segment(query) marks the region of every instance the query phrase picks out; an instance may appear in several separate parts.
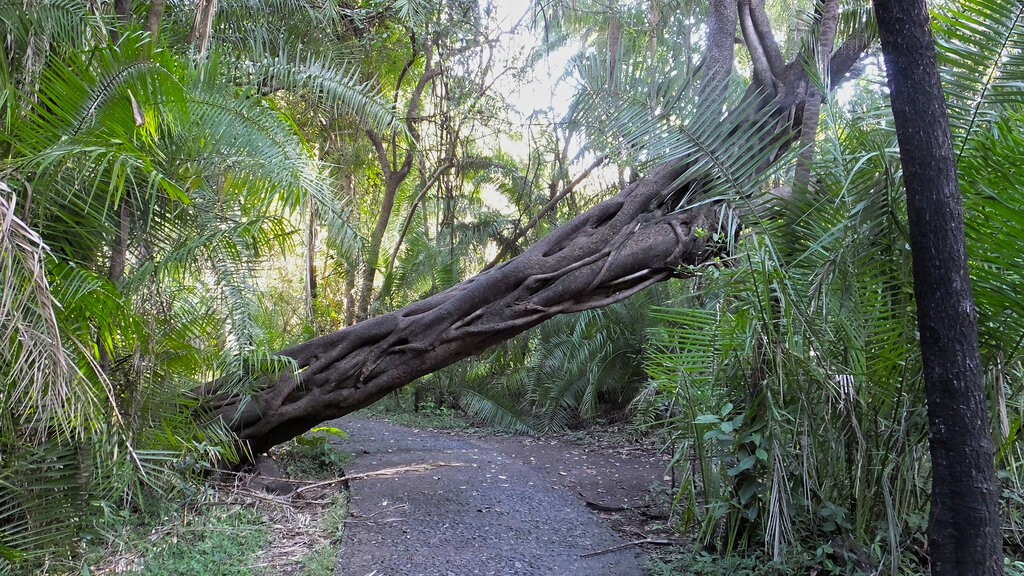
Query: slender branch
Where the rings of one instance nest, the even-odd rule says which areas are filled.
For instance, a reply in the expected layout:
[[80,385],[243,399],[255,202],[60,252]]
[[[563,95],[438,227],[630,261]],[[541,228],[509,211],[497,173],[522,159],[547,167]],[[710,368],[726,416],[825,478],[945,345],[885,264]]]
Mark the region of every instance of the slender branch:
[[[793,185],[794,190],[803,190],[808,188],[810,184],[816,137],[819,122],[823,93],[818,87],[819,83],[824,83],[829,77],[830,56],[832,52],[838,21],[838,0],[825,0],[822,4],[822,13],[819,25],[819,37],[809,58],[817,70],[817,80],[811,82],[807,94],[799,141],[800,152],[796,164]],[[830,88],[824,84],[823,89],[826,91]]]
[[[420,464],[415,464],[384,469],[362,473],[350,474],[324,481],[319,482],[297,488],[288,496],[293,496],[311,490],[323,488],[331,485],[344,483],[350,480],[378,477],[388,477],[407,472],[422,472],[432,470],[441,467],[464,466],[467,464],[455,462],[441,462],[439,461]],[[294,481],[290,479],[272,478],[268,477],[267,480],[282,480],[288,482]]]
[[644,538],[636,541],[632,541],[607,548],[601,550],[580,555],[581,558],[588,558],[597,556],[621,550],[635,546],[644,544],[661,545],[677,545],[681,543],[675,539]]
[[400,234],[392,250],[385,275],[390,275],[393,270],[397,257],[408,231],[417,208],[424,198],[426,194],[443,174],[454,166],[454,162],[448,162],[437,169],[423,185],[419,193],[412,203],[401,228]]
[[776,40],[766,13],[764,0],[745,0],[748,5],[750,18],[772,73],[776,79],[781,79],[785,73],[785,62]]
[[739,25],[750,56],[753,68],[754,82],[761,86],[769,97],[774,97],[777,92],[776,85],[777,79],[770,65],[760,37],[754,25],[751,14],[750,0],[739,0]]
[[555,195],[533,216],[529,222],[512,237],[492,260],[485,266],[484,271],[492,268],[508,256],[511,249],[530,231],[539,224],[541,219],[555,208],[559,202],[571,192],[596,169],[608,160],[608,155],[601,155],[578,176]]

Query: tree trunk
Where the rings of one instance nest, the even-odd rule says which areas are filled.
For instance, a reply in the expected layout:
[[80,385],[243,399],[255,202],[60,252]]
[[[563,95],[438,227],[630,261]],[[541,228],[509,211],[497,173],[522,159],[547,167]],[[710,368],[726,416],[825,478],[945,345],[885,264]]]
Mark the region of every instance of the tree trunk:
[[[390,140],[391,155],[389,156],[382,136],[367,128],[366,133],[374,147],[384,178],[385,188],[377,221],[370,236],[364,259],[364,267],[361,280],[357,312],[357,319],[361,321],[368,317],[371,303],[373,299],[373,287],[376,276],[384,236],[390,222],[398,189],[410,173],[416,153],[414,146],[407,149],[400,164],[397,159],[398,137],[393,133]],[[418,140],[419,134],[417,127],[420,107],[420,100],[427,86],[441,74],[441,70],[433,64],[433,44],[427,41],[424,51],[424,71],[411,93],[406,116],[406,127],[413,140]],[[405,71],[400,75],[395,91],[396,102],[401,89],[405,72],[410,69],[417,59],[415,40],[413,38],[413,56],[406,64]]]
[[1003,574],[1003,558],[991,435],[977,340],[977,322],[968,269],[962,207],[946,109],[937,66],[925,0],[875,0],[875,9],[888,75],[891,101],[905,180],[914,280],[929,422],[932,475],[931,515],[928,540],[933,574],[938,576]]
[[317,207],[315,198],[311,196],[307,200],[309,204],[307,220],[305,255],[305,305],[307,317],[310,325],[314,327],[314,333],[318,333],[315,305],[318,294],[318,286],[315,263],[318,235]]
[[111,38],[114,43],[117,43],[121,31],[127,30],[130,24],[132,12],[132,0],[114,0],[114,11],[117,22],[115,27],[111,31]]
[[157,47],[157,40],[159,32],[159,27],[166,4],[166,0],[151,0],[146,19],[144,30],[150,34],[150,42],[153,47]]
[[194,45],[197,56],[201,57],[205,55],[208,49],[210,38],[212,34],[212,29],[213,21],[217,6],[217,0],[199,0],[194,21],[188,37],[188,42]]
[[[110,258],[108,264],[108,279],[116,289],[120,290],[124,280],[127,263],[127,257],[129,238],[131,231],[131,220],[132,212],[130,196],[126,195],[121,198],[121,202],[118,213],[117,227],[112,241]],[[111,360],[105,337],[97,336],[98,361],[100,369],[103,374],[110,374]]]
[[[357,317],[361,321],[369,317],[369,311],[383,238],[391,218],[398,189],[409,170],[397,174],[388,170],[385,164],[385,188],[377,221],[370,235],[369,240],[364,256],[364,267],[360,284]],[[411,159],[413,152],[409,150],[407,158]],[[380,140],[373,139],[375,144]]]
[[689,210],[671,210],[689,189],[678,189],[675,181],[685,168],[678,162],[659,166],[652,174],[558,228],[521,255],[445,291],[386,315],[370,318],[351,327],[289,348],[280,353],[295,360],[299,373],[271,376],[271,385],[250,400],[224,394],[211,398],[211,408],[225,419],[255,454],[300,434],[322,422],[367,406],[409,382],[514,336],[558,314],[591,309],[619,301],[655,283],[680,274],[687,266],[703,263],[719,254],[723,246],[712,243],[710,231],[719,230],[724,205],[711,202]]
[[819,77],[811,79],[804,111],[803,122],[800,132],[799,146],[800,150],[796,164],[793,182],[793,190],[807,190],[810,185],[814,154],[823,97],[825,93],[819,89],[817,83],[821,83],[827,92],[828,66],[834,45],[834,40],[838,23],[838,0],[823,0],[822,13],[819,23],[819,36],[816,48],[808,64],[817,69]]

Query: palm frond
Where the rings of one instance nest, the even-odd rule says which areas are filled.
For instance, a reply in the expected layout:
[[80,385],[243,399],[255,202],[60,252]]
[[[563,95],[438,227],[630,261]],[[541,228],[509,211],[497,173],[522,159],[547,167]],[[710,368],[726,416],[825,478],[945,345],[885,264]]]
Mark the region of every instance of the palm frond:
[[1021,118],[1016,114],[993,123],[991,131],[976,136],[971,150],[960,162],[965,208],[965,225],[971,262],[972,284],[979,314],[979,331],[982,343],[992,361],[995,351],[1001,351],[1007,358],[1018,355],[1024,342],[1024,310],[1017,296],[1024,285],[1020,270],[1024,269],[1019,240],[1024,232],[1024,179],[1017,168],[1024,159],[1021,153],[1024,140],[1021,135]]
[[507,396],[494,393],[486,388],[466,388],[460,391],[458,398],[459,406],[470,416],[485,422],[490,426],[503,430],[525,434],[532,433],[533,429],[524,417],[521,408]]
[[2,367],[5,384],[0,397],[3,407],[4,428],[19,427],[35,430],[33,436],[42,438],[55,431],[69,438],[79,436],[84,432],[76,423],[89,420],[105,403],[107,394],[100,394],[87,382],[79,366],[81,348],[72,352],[77,343],[64,338],[63,327],[59,321],[60,305],[51,291],[45,267],[49,259],[47,248],[39,235],[15,216],[15,205],[5,197],[11,191],[0,183],[0,244],[3,256],[0,260],[0,282],[3,288],[0,298],[0,337],[4,343]]
[[269,86],[303,94],[305,100],[316,104],[324,113],[335,116],[350,115],[367,128],[379,133],[405,132],[405,128],[399,119],[394,107],[372,82],[361,80],[361,72],[354,64],[334,61],[329,55],[305,54],[292,48],[281,47],[277,56],[267,57],[253,66],[247,76]]
[[1024,80],[1024,6],[1014,0],[963,0],[935,11],[936,43],[947,96],[950,123],[954,133],[954,143],[958,159],[981,132],[988,130],[1001,109],[1024,103],[1024,92],[1020,88]]

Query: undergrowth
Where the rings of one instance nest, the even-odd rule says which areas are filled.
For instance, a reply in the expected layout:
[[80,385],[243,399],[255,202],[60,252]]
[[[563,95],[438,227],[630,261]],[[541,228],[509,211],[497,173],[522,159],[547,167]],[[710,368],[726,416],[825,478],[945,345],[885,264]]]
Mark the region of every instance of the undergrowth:
[[[332,576],[335,572],[336,555],[349,509],[349,495],[336,484],[312,487],[299,494],[273,495],[249,486],[249,475],[223,473],[186,493],[170,498],[154,498],[146,513],[131,516],[127,523],[103,545],[94,545],[81,572],[85,576],[139,575],[144,576],[178,576],[189,575],[218,576]],[[275,450],[275,458],[288,478],[298,486],[308,486],[322,480],[343,476],[342,464],[351,456],[334,447],[327,439],[341,430],[321,430],[317,433],[302,437]]]
[[331,438],[347,438],[347,434],[338,428],[325,426],[313,429],[309,432],[275,448],[272,455],[279,466],[290,478],[305,479],[325,479],[344,475],[344,465],[351,459],[352,455],[337,448],[330,442]]
[[210,576],[248,576],[258,574],[256,552],[267,545],[269,530],[267,523],[256,510],[242,506],[226,508],[201,508],[192,516],[183,515],[178,524],[166,528],[146,553],[142,572],[148,576],[178,576],[182,574],[202,574]]
[[413,402],[408,398],[401,396],[393,397],[378,402],[358,412],[360,416],[378,420],[385,420],[391,423],[412,428],[424,429],[463,430],[474,428],[472,424],[459,409],[446,405],[439,405],[432,400],[423,401],[414,408]]

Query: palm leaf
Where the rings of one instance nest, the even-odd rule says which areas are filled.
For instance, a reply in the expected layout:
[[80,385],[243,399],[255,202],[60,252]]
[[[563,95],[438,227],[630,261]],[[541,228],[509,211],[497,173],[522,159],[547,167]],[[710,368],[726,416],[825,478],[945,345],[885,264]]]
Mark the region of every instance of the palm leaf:
[[949,110],[950,123],[953,130],[957,157],[961,156],[977,135],[988,130],[992,122],[1005,107],[1024,103],[1024,92],[1020,89],[1024,81],[1024,6],[1014,0],[964,0],[935,12],[935,35]]

